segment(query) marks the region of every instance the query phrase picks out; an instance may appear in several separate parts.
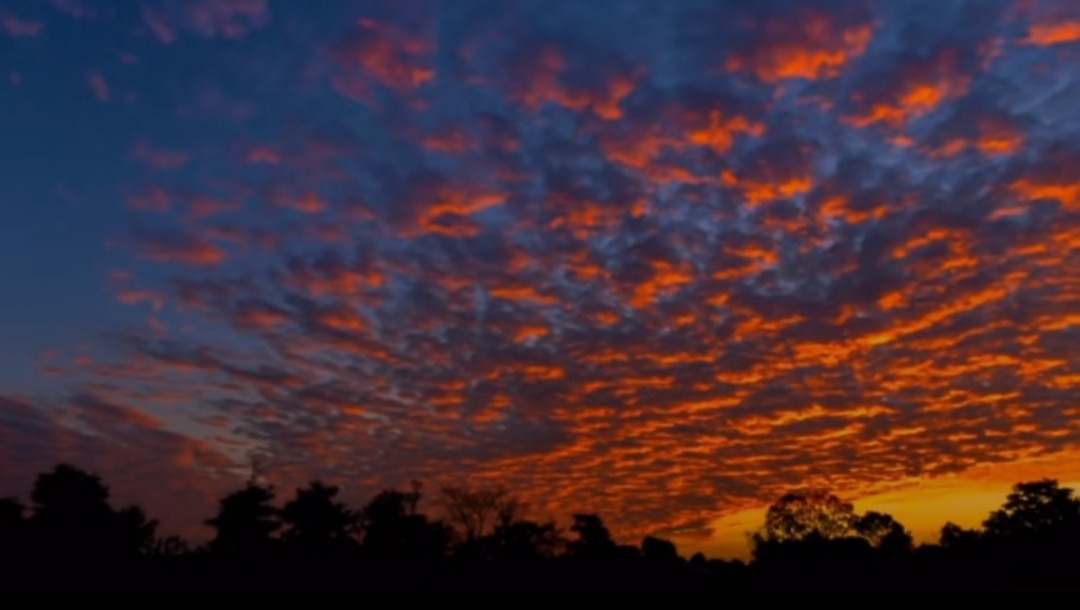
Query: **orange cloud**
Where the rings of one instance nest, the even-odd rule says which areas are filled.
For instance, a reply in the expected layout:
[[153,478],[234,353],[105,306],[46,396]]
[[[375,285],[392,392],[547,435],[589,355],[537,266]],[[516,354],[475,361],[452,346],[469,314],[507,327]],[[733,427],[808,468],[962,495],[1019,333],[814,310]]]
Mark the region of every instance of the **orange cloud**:
[[1032,202],[1045,199],[1056,200],[1067,210],[1080,210],[1080,182],[1070,183],[1046,182],[1022,178],[1013,182],[1008,186],[1014,195],[1026,201]]
[[724,171],[721,176],[721,181],[724,185],[741,190],[748,203],[752,205],[759,205],[763,203],[780,199],[792,198],[809,192],[813,186],[813,177],[809,175],[792,177],[781,182],[773,182],[766,179],[760,180],[753,178],[739,178],[733,171]]
[[1080,41],[1080,21],[1069,20],[1057,22],[1035,24],[1031,26],[1026,37],[1022,42],[1029,45],[1046,46],[1069,43]]
[[998,116],[985,116],[978,119],[970,133],[949,138],[940,145],[929,150],[930,156],[953,157],[969,149],[974,149],[986,156],[1006,156],[1015,154],[1024,148],[1026,140],[1024,133],[1010,121]]
[[457,187],[443,184],[430,188],[422,188],[411,195],[413,204],[417,209],[416,216],[405,220],[410,224],[405,230],[405,234],[412,237],[429,233],[463,237],[474,236],[480,232],[479,225],[469,216],[503,204],[507,198],[506,194],[481,187]]
[[925,60],[907,64],[892,82],[887,81],[882,92],[870,96],[865,92],[857,91],[852,98],[860,110],[847,117],[847,121],[859,128],[879,124],[892,128],[902,128],[912,120],[933,112],[944,102],[957,99],[967,93],[972,77],[963,71],[960,65],[958,53],[955,49],[946,49]]
[[702,180],[681,167],[661,164],[660,158],[666,150],[685,153],[698,147],[710,149],[718,154],[727,154],[740,136],[761,137],[765,132],[765,125],[751,119],[735,109],[722,108],[723,102],[718,100],[698,108],[670,104],[663,107],[659,116],[601,132],[601,144],[605,157],[640,171],[651,179],[660,182],[676,181],[693,182]]
[[1065,211],[1080,211],[1080,182],[1075,175],[1075,165],[1080,155],[1068,150],[1054,149],[1044,154],[1041,160],[1008,185],[1008,191],[1015,197],[1025,202],[1035,202],[1041,200],[1056,200]]
[[576,112],[591,111],[603,120],[615,120],[623,117],[622,101],[635,90],[637,79],[632,73],[627,72],[596,75],[590,83],[569,85],[563,83],[563,77],[568,67],[568,62],[561,50],[553,45],[545,45],[518,67],[527,84],[512,93],[514,99],[532,111],[539,111],[546,103],[553,103]]
[[829,14],[818,12],[809,12],[798,16],[786,15],[782,18],[771,18],[762,25],[758,41],[734,52],[727,60],[725,67],[730,71],[751,73],[764,82],[772,83],[794,78],[816,80],[838,76],[849,63],[863,54],[873,35],[873,27],[865,23],[845,27],[835,22]]

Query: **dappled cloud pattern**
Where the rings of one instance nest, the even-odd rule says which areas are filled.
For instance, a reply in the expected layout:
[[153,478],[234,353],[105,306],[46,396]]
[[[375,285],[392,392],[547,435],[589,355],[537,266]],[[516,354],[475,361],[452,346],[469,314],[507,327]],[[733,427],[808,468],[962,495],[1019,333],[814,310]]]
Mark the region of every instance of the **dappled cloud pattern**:
[[[58,31],[124,32],[134,65],[104,57],[72,79],[86,106],[117,113],[164,101],[184,127],[125,120],[116,191],[89,204],[128,216],[99,237],[117,262],[100,283],[129,321],[91,345],[59,345],[38,360],[43,385],[2,399],[0,481],[14,489],[58,455],[95,455],[94,467],[137,500],[186,490],[192,514],[209,514],[213,492],[245,473],[248,454],[262,456],[268,478],[288,486],[316,477],[342,482],[357,498],[409,480],[501,482],[523,494],[537,514],[563,517],[570,508],[601,512],[618,533],[670,532],[707,539],[714,518],[769,502],[789,487],[822,482],[851,498],[882,492],[893,482],[961,473],[970,468],[1065,452],[1080,443],[1080,272],[1080,124],[1072,111],[1080,80],[1080,10],[1059,2],[490,2],[329,3],[312,12],[290,4],[251,2],[150,2],[79,18],[57,8],[79,3],[9,4],[0,21],[20,59],[75,44]],[[196,71],[158,69],[189,53],[222,58]]]

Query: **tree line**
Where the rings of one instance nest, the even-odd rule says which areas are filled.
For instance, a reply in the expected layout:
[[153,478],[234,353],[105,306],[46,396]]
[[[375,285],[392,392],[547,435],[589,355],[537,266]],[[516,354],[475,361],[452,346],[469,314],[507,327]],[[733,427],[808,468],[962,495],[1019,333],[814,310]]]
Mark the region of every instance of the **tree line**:
[[890,515],[873,511],[862,514],[826,489],[786,493],[769,507],[763,525],[748,534],[753,553],[751,562],[680,556],[673,542],[648,535],[637,545],[619,544],[598,514],[575,513],[568,528],[527,518],[527,507],[505,487],[443,487],[434,495],[440,518],[421,512],[422,484],[383,491],[357,510],[338,499],[339,488],[315,480],[279,504],[276,489],[252,476],[245,485],[220,499],[216,514],[204,522],[214,531],[208,543],[196,546],[178,537],[158,535],[158,523],[137,506],[117,508],[111,504],[109,490],[99,476],[63,463],[36,477],[28,507],[15,499],[0,500],[0,588],[70,590],[573,590],[1000,589],[1080,589],[1080,499],[1052,478],[1019,483],[979,528],[967,529],[947,522],[936,544],[915,545],[910,532]]

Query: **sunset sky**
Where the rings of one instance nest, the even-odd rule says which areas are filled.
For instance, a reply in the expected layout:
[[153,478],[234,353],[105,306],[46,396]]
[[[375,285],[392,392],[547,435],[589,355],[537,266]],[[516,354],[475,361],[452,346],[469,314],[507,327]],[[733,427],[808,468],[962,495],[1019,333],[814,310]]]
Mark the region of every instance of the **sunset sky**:
[[759,525],[763,507],[789,489],[824,485],[862,509],[888,510],[926,541],[949,519],[976,526],[1017,481],[1045,477],[1080,484],[1080,4],[1064,0],[783,1],[605,0],[286,1],[280,0],[0,0],[0,494],[26,498],[35,474],[62,460],[101,473],[119,503],[138,502],[169,531],[205,539],[217,496],[242,484],[254,455],[283,497],[313,478],[343,485],[345,498],[358,506],[386,486],[503,483],[529,503],[532,517],[567,523],[572,512],[599,512],[622,541],[656,533],[718,557],[746,556],[745,532]]

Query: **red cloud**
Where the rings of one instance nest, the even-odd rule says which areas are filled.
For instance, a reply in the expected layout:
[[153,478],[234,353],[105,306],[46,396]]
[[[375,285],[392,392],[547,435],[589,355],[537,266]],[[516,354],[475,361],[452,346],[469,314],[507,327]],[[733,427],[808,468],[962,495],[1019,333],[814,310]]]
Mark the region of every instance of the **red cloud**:
[[136,305],[142,303],[149,303],[152,307],[154,311],[160,311],[164,307],[166,300],[165,296],[159,293],[148,290],[127,289],[120,291],[117,295],[117,300],[122,303],[128,305]]
[[108,84],[100,72],[96,70],[89,71],[86,77],[89,85],[96,98],[103,103],[108,103],[111,99],[111,92]]
[[333,86],[341,94],[360,99],[367,99],[370,95],[370,83],[375,83],[401,93],[413,90],[434,79],[435,73],[431,55],[435,46],[424,36],[415,34],[399,28],[392,24],[365,18],[357,21],[359,28],[352,41],[334,52],[341,72],[333,78]]
[[132,210],[160,213],[168,213],[171,209],[171,197],[166,191],[158,187],[152,187],[145,192],[140,194],[131,194],[126,196],[125,201]]
[[267,146],[257,146],[250,149],[247,153],[246,158],[249,163],[256,164],[262,163],[266,164],[275,165],[281,163],[281,156],[277,150]]
[[224,250],[210,242],[192,235],[163,235],[145,235],[138,242],[136,248],[137,256],[143,259],[166,263],[177,263],[195,266],[208,266],[221,263],[227,258]]
[[590,111],[602,119],[611,120],[623,118],[622,101],[634,91],[638,78],[634,70],[623,67],[602,66],[590,72],[587,79],[583,76],[571,74],[570,65],[563,52],[555,45],[544,45],[511,66],[514,85],[510,93],[510,97],[533,112],[540,110],[545,104],[552,103],[577,112]]
[[413,237],[431,233],[455,236],[469,236],[477,234],[480,228],[471,216],[487,209],[501,205],[507,201],[508,194],[480,185],[453,184],[441,180],[428,184],[412,186],[405,196],[407,216],[400,222],[403,235]]
[[[183,152],[157,148],[145,139],[140,139],[134,145],[131,152],[131,159],[141,162],[154,169],[162,170],[167,169],[176,169],[184,166],[189,161],[189,155]],[[106,86],[106,97],[108,97]]]
[[292,319],[288,312],[279,308],[263,302],[248,302],[242,304],[238,307],[233,320],[239,326],[264,330],[269,329],[274,329]]
[[0,24],[9,35],[16,38],[23,37],[34,37],[39,35],[43,28],[43,23],[24,20],[11,13],[4,11],[0,6]]
[[150,30],[157,40],[163,44],[170,44],[176,40],[176,35],[173,29],[165,20],[163,15],[157,11],[146,6],[144,6],[141,13],[143,22]]
[[433,133],[427,134],[421,137],[420,143],[425,149],[446,154],[459,154],[472,150],[477,147],[477,143],[470,133],[461,127],[454,125],[445,125]]
[[299,196],[292,197],[284,196],[275,198],[275,203],[280,206],[298,212],[306,214],[317,214],[327,210],[327,203],[316,193],[310,191]]

